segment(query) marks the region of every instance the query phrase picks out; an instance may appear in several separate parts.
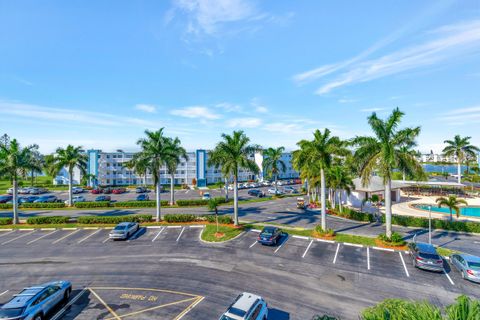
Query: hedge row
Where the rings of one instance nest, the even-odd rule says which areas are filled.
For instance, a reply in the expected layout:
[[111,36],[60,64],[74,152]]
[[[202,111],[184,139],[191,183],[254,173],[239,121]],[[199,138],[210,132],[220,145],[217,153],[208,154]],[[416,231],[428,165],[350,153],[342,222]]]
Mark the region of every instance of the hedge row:
[[78,223],[83,224],[116,224],[122,222],[136,222],[140,223],[145,222],[152,222],[152,215],[128,215],[126,216],[82,216],[77,219]]
[[[219,215],[218,218],[218,222],[221,224],[232,224],[233,222],[233,220],[231,216],[229,215]],[[216,223],[216,219],[215,215],[205,215],[207,216],[203,216],[208,222],[212,223]]]
[[29,217],[27,220],[27,224],[63,224],[68,223],[69,219],[69,217],[63,216],[41,216],[39,217]]
[[330,213],[342,217],[353,220],[360,221],[374,222],[375,221],[375,217],[371,214],[353,210],[354,209],[348,208],[343,208],[343,209],[342,213],[338,208],[336,209],[330,209]]
[[108,207],[110,206],[110,202],[108,201],[101,201],[97,202],[78,202],[73,205],[77,208],[95,208],[104,207]]
[[[186,200],[181,199],[176,201],[176,204],[181,207],[184,206],[200,206],[207,205],[207,204],[209,200],[198,199],[194,199]],[[218,197],[214,198],[219,204],[226,203],[226,201],[224,197]]]
[[1,203],[0,205],[0,209],[11,209],[13,208],[13,204],[9,203]]
[[25,203],[20,206],[23,208],[63,208],[65,207],[65,203],[61,202],[57,202],[53,203]]
[[167,214],[163,216],[163,220],[169,223],[176,223],[189,222],[193,222],[198,220],[198,216],[191,214]]
[[[466,221],[468,222],[460,221],[453,221],[436,219],[432,219],[432,229],[442,229],[446,230],[467,232],[480,233],[480,223],[476,222]],[[416,227],[427,228],[429,223],[427,218],[408,216],[392,215],[392,224],[397,225],[412,227]],[[382,217],[383,222],[385,222],[385,216]]]
[[0,225],[8,225],[12,224],[13,220],[12,218],[0,218]]
[[[115,202],[111,204],[115,207],[156,207],[156,201],[152,200],[147,200],[149,201],[133,201]],[[161,206],[167,206],[169,202],[166,200],[161,200]]]

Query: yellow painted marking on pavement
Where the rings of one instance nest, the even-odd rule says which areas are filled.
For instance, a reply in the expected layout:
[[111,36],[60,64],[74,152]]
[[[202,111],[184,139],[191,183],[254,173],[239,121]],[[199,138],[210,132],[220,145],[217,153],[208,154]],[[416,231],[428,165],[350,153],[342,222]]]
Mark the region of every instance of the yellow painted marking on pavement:
[[198,304],[202,301],[203,301],[204,297],[202,296],[200,297],[194,301],[175,318],[173,319],[176,320],[180,320],[184,316]]
[[135,288],[121,287],[90,287],[90,289],[99,290],[131,290],[144,291],[148,291],[159,292],[176,294],[188,296],[193,297],[199,297],[198,295],[182,292],[170,290],[157,289],[145,288],[139,288],[133,287]]
[[122,319],[116,314],[114,310],[110,308],[100,296],[91,288],[89,288],[89,290],[104,306],[113,316],[112,320],[113,319],[120,320]]

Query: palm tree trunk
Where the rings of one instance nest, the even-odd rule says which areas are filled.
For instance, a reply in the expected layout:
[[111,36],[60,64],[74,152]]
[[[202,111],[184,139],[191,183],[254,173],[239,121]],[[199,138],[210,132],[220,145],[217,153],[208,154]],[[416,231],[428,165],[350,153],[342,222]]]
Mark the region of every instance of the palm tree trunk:
[[234,225],[237,226],[239,225],[238,216],[238,186],[237,177],[238,176],[234,175]]
[[227,203],[229,199],[228,188],[228,178],[225,178],[225,194],[226,192],[225,199]]
[[15,178],[13,181],[13,220],[13,224],[17,224],[19,223],[18,210],[18,186],[17,181]]
[[458,176],[457,180],[460,185],[461,181],[461,162],[459,158],[457,161],[457,172]]
[[326,230],[326,203],[325,190],[325,176],[324,169],[322,168],[320,174],[321,172],[321,217],[321,221],[322,229],[325,230]]
[[73,169],[70,169],[68,173],[69,175],[69,206],[71,206],[73,205],[72,201],[73,195],[73,189],[72,191],[73,183]]
[[453,221],[453,217],[452,208],[449,208],[450,214],[450,221]]
[[307,194],[308,204],[312,203],[311,202],[310,191],[310,186],[309,181],[310,180],[306,179],[306,188]]
[[391,202],[392,204],[391,197],[391,181],[392,180],[388,179],[385,186],[385,205],[386,225],[386,236],[391,239],[392,231],[392,225],[391,218],[392,220]]
[[402,174],[403,176],[403,181],[407,180],[406,179],[406,174],[404,170]]
[[343,190],[340,190],[339,197],[339,204],[340,212],[343,212],[342,199]]
[[32,169],[31,174],[31,185],[33,188],[34,184],[34,172]]
[[160,198],[161,193],[160,174],[158,174],[158,176],[156,186],[156,222],[160,222],[161,218],[161,196]]
[[277,196],[277,189],[278,189],[277,185],[277,181],[278,179],[276,174],[275,177],[275,196]]
[[174,206],[174,174],[171,174],[170,191],[171,191],[170,196],[170,205]]

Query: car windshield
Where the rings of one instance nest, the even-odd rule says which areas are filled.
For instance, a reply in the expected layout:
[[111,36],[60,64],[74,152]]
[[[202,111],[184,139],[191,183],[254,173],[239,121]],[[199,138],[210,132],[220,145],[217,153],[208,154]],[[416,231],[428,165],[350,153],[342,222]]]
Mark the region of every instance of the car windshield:
[[121,226],[117,226],[113,229],[116,230],[125,230],[126,228],[127,227],[123,225]]
[[274,229],[270,228],[266,229],[265,228],[262,232],[262,235],[268,235],[266,236],[270,235],[273,235]]
[[471,269],[478,270],[480,271],[480,262],[468,262],[468,265]]
[[[233,307],[232,307],[228,310],[228,314],[229,312],[230,314],[242,317],[245,316],[246,312],[243,310]],[[229,319],[228,317],[227,319]]]
[[437,254],[423,253],[419,253],[419,255],[420,257],[425,259],[440,260],[440,258]]
[[3,318],[9,318],[16,317],[21,315],[23,311],[23,308],[8,308],[6,309],[0,309],[0,317]]

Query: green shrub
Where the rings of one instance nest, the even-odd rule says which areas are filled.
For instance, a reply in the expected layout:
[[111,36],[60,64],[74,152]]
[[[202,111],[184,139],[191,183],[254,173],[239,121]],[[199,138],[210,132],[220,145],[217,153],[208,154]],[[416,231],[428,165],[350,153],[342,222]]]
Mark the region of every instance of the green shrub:
[[29,217],[27,220],[27,224],[63,224],[68,223],[68,222],[70,218],[65,216],[40,216],[38,217]]
[[[480,223],[476,222],[466,221],[453,221],[436,219],[432,219],[432,229],[441,229],[455,231],[467,232],[480,233]],[[407,216],[392,215],[392,224],[404,226],[415,227],[428,228],[428,220],[427,218]],[[382,217],[383,222],[385,222],[385,216]]]
[[378,237],[379,240],[388,245],[397,246],[401,246],[405,244],[405,242],[400,234],[396,232],[393,232],[390,238],[385,235],[387,234],[380,234]]
[[152,215],[128,215],[126,216],[82,216],[77,219],[78,223],[83,224],[117,224],[121,222],[136,222],[140,223],[145,222],[152,222]]
[[[115,202],[111,204],[115,207],[144,207],[142,208],[149,207],[156,207],[156,201],[152,200],[147,200],[149,201],[129,201]],[[160,204],[162,205],[160,206],[167,206],[169,201],[165,200],[161,200]]]
[[0,218],[0,225],[8,225],[12,224],[13,220],[12,218]]
[[51,203],[25,203],[20,206],[23,208],[41,208],[45,209],[52,208],[65,208],[65,203],[61,202],[55,202]]
[[198,216],[191,214],[165,214],[163,218],[166,222],[171,223],[178,223],[189,222],[193,222],[198,220]]
[[412,319],[425,320],[443,320],[440,309],[426,301],[422,302],[418,302],[398,299],[386,299],[375,306],[365,309],[362,313],[361,320],[383,320],[387,319],[394,320]]
[[0,205],[0,209],[11,209],[13,208],[13,204],[9,203],[1,203]]
[[373,222],[375,221],[375,217],[371,214],[358,211],[354,210],[350,208],[343,208],[343,209],[342,213],[340,210],[334,209],[330,209],[330,213],[335,215],[349,219],[358,221]]
[[[231,216],[229,215],[219,215],[218,218],[218,222],[221,224],[232,224],[233,222],[233,220]],[[215,215],[206,215],[202,217],[204,218],[210,223],[216,223],[216,219]]]
[[[176,204],[181,207],[184,206],[202,206],[207,205],[207,204],[209,200],[197,199],[191,199],[187,200],[181,199],[176,201]],[[224,197],[217,197],[215,198],[214,198],[217,202],[219,204],[227,203],[226,202]]]
[[110,207],[110,202],[108,201],[103,201],[95,202],[91,201],[93,202],[78,202],[73,205],[77,208],[93,208],[106,207]]
[[315,228],[315,232],[320,236],[324,237],[325,236],[333,237],[335,235],[335,231],[332,229],[323,230],[322,226],[321,225],[317,225]]

